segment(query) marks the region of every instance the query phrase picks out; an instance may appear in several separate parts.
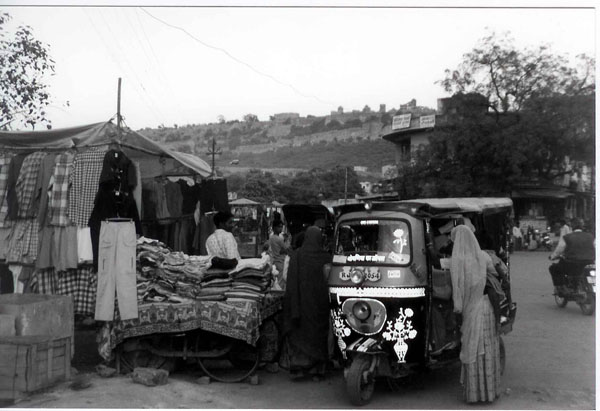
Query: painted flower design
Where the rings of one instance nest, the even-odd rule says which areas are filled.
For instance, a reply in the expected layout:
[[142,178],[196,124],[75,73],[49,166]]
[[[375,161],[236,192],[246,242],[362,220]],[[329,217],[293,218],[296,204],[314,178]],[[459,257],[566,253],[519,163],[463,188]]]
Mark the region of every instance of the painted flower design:
[[391,320],[387,322],[386,330],[383,334],[383,338],[389,341],[403,341],[416,338],[417,332],[412,325],[412,321],[408,319],[414,315],[414,311],[410,308],[405,309],[401,308],[399,310],[399,314],[395,321]]

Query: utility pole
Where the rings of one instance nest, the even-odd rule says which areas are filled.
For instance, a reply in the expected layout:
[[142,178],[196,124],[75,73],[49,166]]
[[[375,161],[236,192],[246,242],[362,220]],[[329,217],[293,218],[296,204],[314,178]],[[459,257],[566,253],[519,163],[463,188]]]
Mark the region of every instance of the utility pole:
[[216,142],[214,137],[213,136],[212,145],[212,149],[208,149],[210,150],[205,154],[212,156],[212,168],[211,177],[215,177],[215,157],[216,155],[220,155],[222,154],[222,150],[220,148],[216,148]]

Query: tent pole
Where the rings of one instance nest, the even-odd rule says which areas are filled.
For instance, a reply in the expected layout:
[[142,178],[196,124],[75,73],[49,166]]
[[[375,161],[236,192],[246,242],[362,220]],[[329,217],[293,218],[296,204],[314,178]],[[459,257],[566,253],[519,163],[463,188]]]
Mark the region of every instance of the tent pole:
[[118,136],[119,142],[121,139],[121,120],[122,122],[121,113],[121,82],[122,80],[120,76],[118,79],[118,86],[117,107],[117,124]]

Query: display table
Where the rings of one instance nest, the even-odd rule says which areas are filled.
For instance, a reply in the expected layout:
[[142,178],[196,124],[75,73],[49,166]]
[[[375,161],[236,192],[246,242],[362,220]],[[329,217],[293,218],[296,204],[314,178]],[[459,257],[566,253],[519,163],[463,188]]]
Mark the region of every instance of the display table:
[[143,303],[138,305],[138,318],[130,320],[117,320],[105,323],[101,331],[99,341],[99,354],[108,361],[116,347],[126,339],[154,334],[183,332],[200,329],[246,342],[254,346],[260,337],[259,328],[263,320],[271,316],[281,309],[283,294],[273,292],[267,294],[262,302],[250,301],[193,301],[182,303]]

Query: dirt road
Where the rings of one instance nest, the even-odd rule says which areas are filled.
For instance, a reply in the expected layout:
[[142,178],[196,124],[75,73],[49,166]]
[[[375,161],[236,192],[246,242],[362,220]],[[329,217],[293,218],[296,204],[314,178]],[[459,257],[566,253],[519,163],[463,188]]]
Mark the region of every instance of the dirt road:
[[[546,252],[519,252],[512,255],[513,296],[518,305],[517,321],[512,333],[504,337],[507,354],[507,365],[503,381],[502,396],[492,405],[468,406],[471,409],[595,409],[595,316],[583,316],[577,306],[572,303],[560,310],[554,303],[551,282],[547,269],[549,263]],[[136,384],[124,376],[106,379],[91,374],[92,386],[77,392],[63,384],[48,392],[36,394],[14,407],[70,408],[350,408],[345,392],[342,374],[338,369],[330,378],[320,382],[292,382],[284,371],[275,374],[259,371],[260,385],[211,383],[207,385],[196,384],[194,380],[201,375],[198,370],[172,374],[167,385],[151,388]],[[373,400],[368,408],[391,409],[463,409],[465,405],[460,398],[459,370],[458,366],[447,369],[434,371],[423,376],[420,381],[407,383],[395,392],[390,391],[384,382],[378,384]]]

